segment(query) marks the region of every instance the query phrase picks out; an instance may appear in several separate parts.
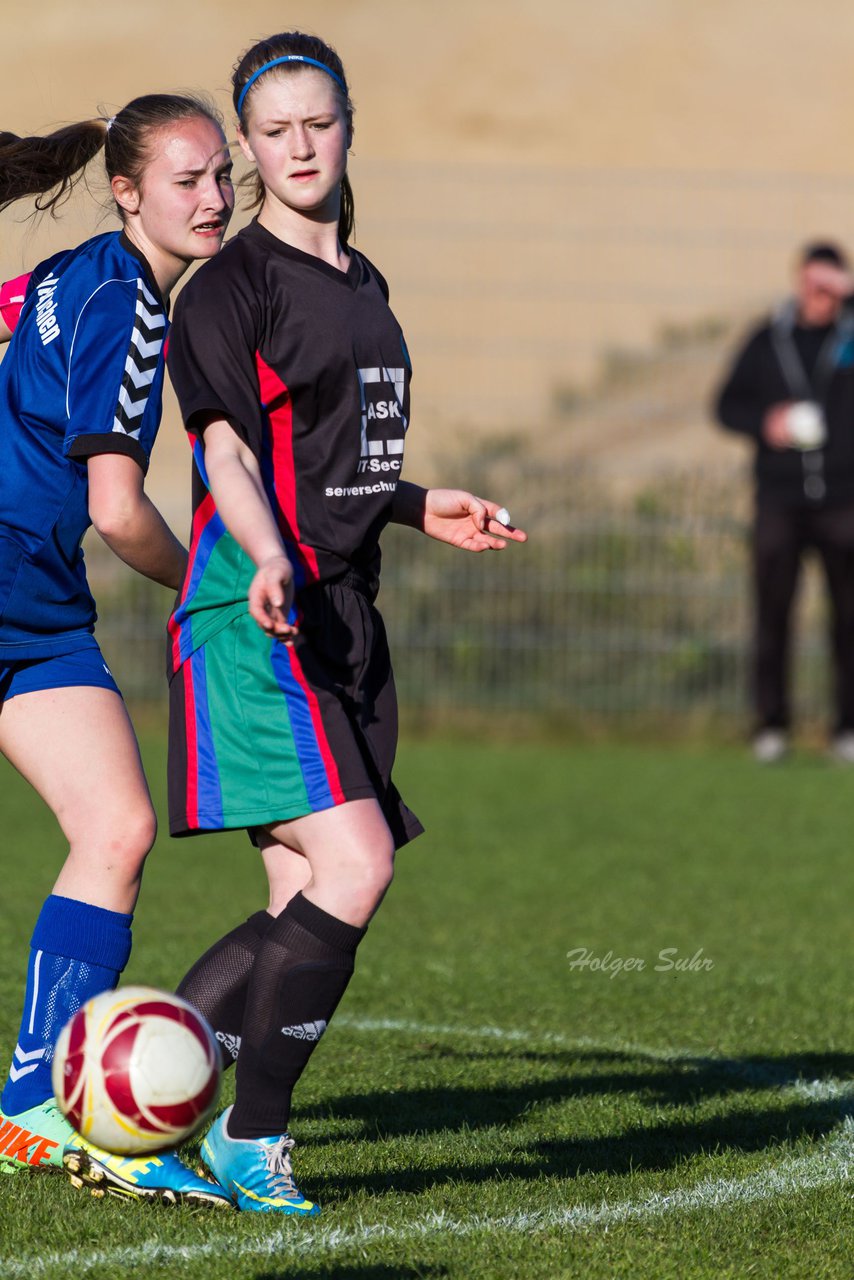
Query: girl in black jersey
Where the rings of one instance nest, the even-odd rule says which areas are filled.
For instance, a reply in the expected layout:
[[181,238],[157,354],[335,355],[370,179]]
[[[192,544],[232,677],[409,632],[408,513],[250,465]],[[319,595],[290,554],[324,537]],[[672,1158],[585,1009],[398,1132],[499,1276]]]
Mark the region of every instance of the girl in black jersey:
[[392,878],[394,851],[422,829],[390,781],[397,731],[394,687],[382,622],[375,609],[381,529],[392,520],[469,551],[497,549],[526,535],[498,521],[499,506],[459,490],[426,490],[399,479],[409,412],[409,357],[381,275],[350,245],[354,204],[346,173],[353,117],[344,69],[335,52],[318,39],[289,32],[258,43],[239,61],[233,80],[240,146],[257,171],[258,218],[194,277],[176,306],[168,365],[194,445],[194,523],[188,570],[171,623],[170,822],[174,835],[247,826],[260,850],[270,883],[269,905],[221,939],[191,969],[178,989],[209,1017],[226,1052],[237,1059],[235,1105],[216,1120],[201,1149],[210,1170],[242,1209],[308,1215],[319,1211],[293,1184],[287,1131],[292,1090],[348,985],[358,945]]

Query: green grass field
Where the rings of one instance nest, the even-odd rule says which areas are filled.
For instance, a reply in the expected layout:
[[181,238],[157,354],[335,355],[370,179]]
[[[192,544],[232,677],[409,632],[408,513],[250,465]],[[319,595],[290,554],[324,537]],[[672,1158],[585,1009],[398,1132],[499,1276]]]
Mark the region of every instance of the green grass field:
[[[432,739],[403,745],[398,781],[429,833],[400,856],[397,880],[361,950],[355,979],[297,1094],[295,1165],[302,1188],[324,1206],[319,1220],[301,1223],[252,1215],[225,1216],[91,1199],[56,1177],[21,1174],[0,1179],[0,1275],[5,1280],[56,1277],[196,1277],[200,1280],[398,1280],[419,1277],[524,1280],[846,1277],[854,1275],[852,949],[854,775],[811,754],[764,772],[737,749],[485,745]],[[264,902],[254,851],[241,835],[175,843],[162,835],[147,870],[127,979],[171,986],[201,948]],[[63,852],[49,816],[10,770],[2,771],[0,1053],[5,1063],[14,1045],[26,948],[34,916]],[[163,741],[154,733],[143,746],[162,814]],[[570,964],[579,947],[606,968]]]

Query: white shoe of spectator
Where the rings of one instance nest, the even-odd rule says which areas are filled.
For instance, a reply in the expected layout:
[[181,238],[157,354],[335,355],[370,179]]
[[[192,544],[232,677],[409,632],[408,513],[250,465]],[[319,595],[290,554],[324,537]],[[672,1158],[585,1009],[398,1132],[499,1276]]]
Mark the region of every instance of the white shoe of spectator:
[[834,737],[831,744],[830,753],[834,760],[846,764],[854,764],[854,731],[844,731]]
[[[753,753],[756,760],[763,764],[772,764],[782,760],[788,753],[788,739],[783,730],[772,728],[766,728],[757,733],[753,740]],[[854,763],[854,735],[852,735],[852,754],[851,759]]]

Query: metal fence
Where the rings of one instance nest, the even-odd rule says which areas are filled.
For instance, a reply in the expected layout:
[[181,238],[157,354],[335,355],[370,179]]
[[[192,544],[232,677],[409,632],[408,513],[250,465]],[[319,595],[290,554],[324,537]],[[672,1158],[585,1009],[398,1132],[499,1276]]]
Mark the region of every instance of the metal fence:
[[[502,498],[533,535],[529,546],[497,556],[470,557],[433,545],[405,530],[388,530],[381,604],[391,635],[403,705],[417,712],[529,713],[557,719],[740,717],[746,714],[750,625],[745,540],[748,482],[744,475],[709,471],[700,460],[725,456],[727,446],[705,447],[707,393],[738,327],[784,290],[793,249],[812,236],[848,237],[854,178],[823,175],[605,171],[357,160],[358,246],[383,267],[414,358],[413,411],[417,424],[407,445],[417,478],[427,472]],[[163,700],[163,627],[170,599],[117,565],[90,536],[88,552],[102,614],[99,636],[130,698],[154,703]],[[825,699],[824,596],[812,566],[805,576],[795,684],[800,715],[819,718]],[[187,529],[188,453],[169,399],[150,481],[153,495],[178,530]],[[8,263],[24,265],[67,241],[69,225],[46,222],[31,233],[7,213],[0,217]],[[495,440],[514,443],[503,458]]]
[[[441,718],[454,715],[537,716],[550,723],[675,722],[738,721],[746,715],[750,618],[742,475],[677,472],[625,500],[618,500],[580,467],[574,474],[516,475],[514,500],[529,514],[530,544],[476,557],[435,544],[405,528],[387,529],[380,605],[388,626],[402,705],[410,715]],[[87,559],[102,611],[97,635],[129,699],[157,703],[164,699],[164,621],[169,605],[168,594],[123,569],[93,540]],[[825,699],[824,603],[816,568],[808,565],[802,590],[796,682],[798,714],[810,721],[822,716]]]

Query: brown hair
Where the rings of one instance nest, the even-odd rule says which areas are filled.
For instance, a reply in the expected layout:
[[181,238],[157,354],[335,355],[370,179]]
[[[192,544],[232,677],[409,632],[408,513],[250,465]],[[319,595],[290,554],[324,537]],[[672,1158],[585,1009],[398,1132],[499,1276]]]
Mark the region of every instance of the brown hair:
[[805,246],[800,253],[800,265],[805,266],[811,262],[820,261],[829,263],[841,269],[847,269],[849,264],[845,252],[838,244],[831,242],[814,242]]
[[[260,41],[244,53],[236,65],[232,77],[234,107],[239,117],[241,127],[245,134],[252,94],[250,90],[239,112],[238,105],[242,91],[255,72],[267,63],[290,54],[312,59],[328,68],[339,83],[333,82],[345,112],[348,128],[352,131],[354,108],[350,95],[343,63],[334,49],[319,38],[297,31],[277,34]],[[352,237],[355,226],[355,213],[353,192],[346,172],[341,181],[341,203],[338,232],[342,244],[346,244]],[[265,189],[259,174],[255,172],[242,181],[251,187],[252,197],[249,207],[257,207],[264,201]],[[297,61],[291,64],[281,64],[274,69],[285,74],[305,68],[305,64]]]
[[150,94],[134,99],[109,120],[98,118],[63,127],[46,136],[20,137],[8,132],[0,132],[0,211],[21,198],[33,197],[36,211],[49,210],[54,217],[57,209],[68,198],[90,162],[103,149],[107,179],[120,175],[139,185],[151,153],[152,133],[178,120],[204,117],[221,127],[221,118],[212,104],[203,98],[188,94]]

